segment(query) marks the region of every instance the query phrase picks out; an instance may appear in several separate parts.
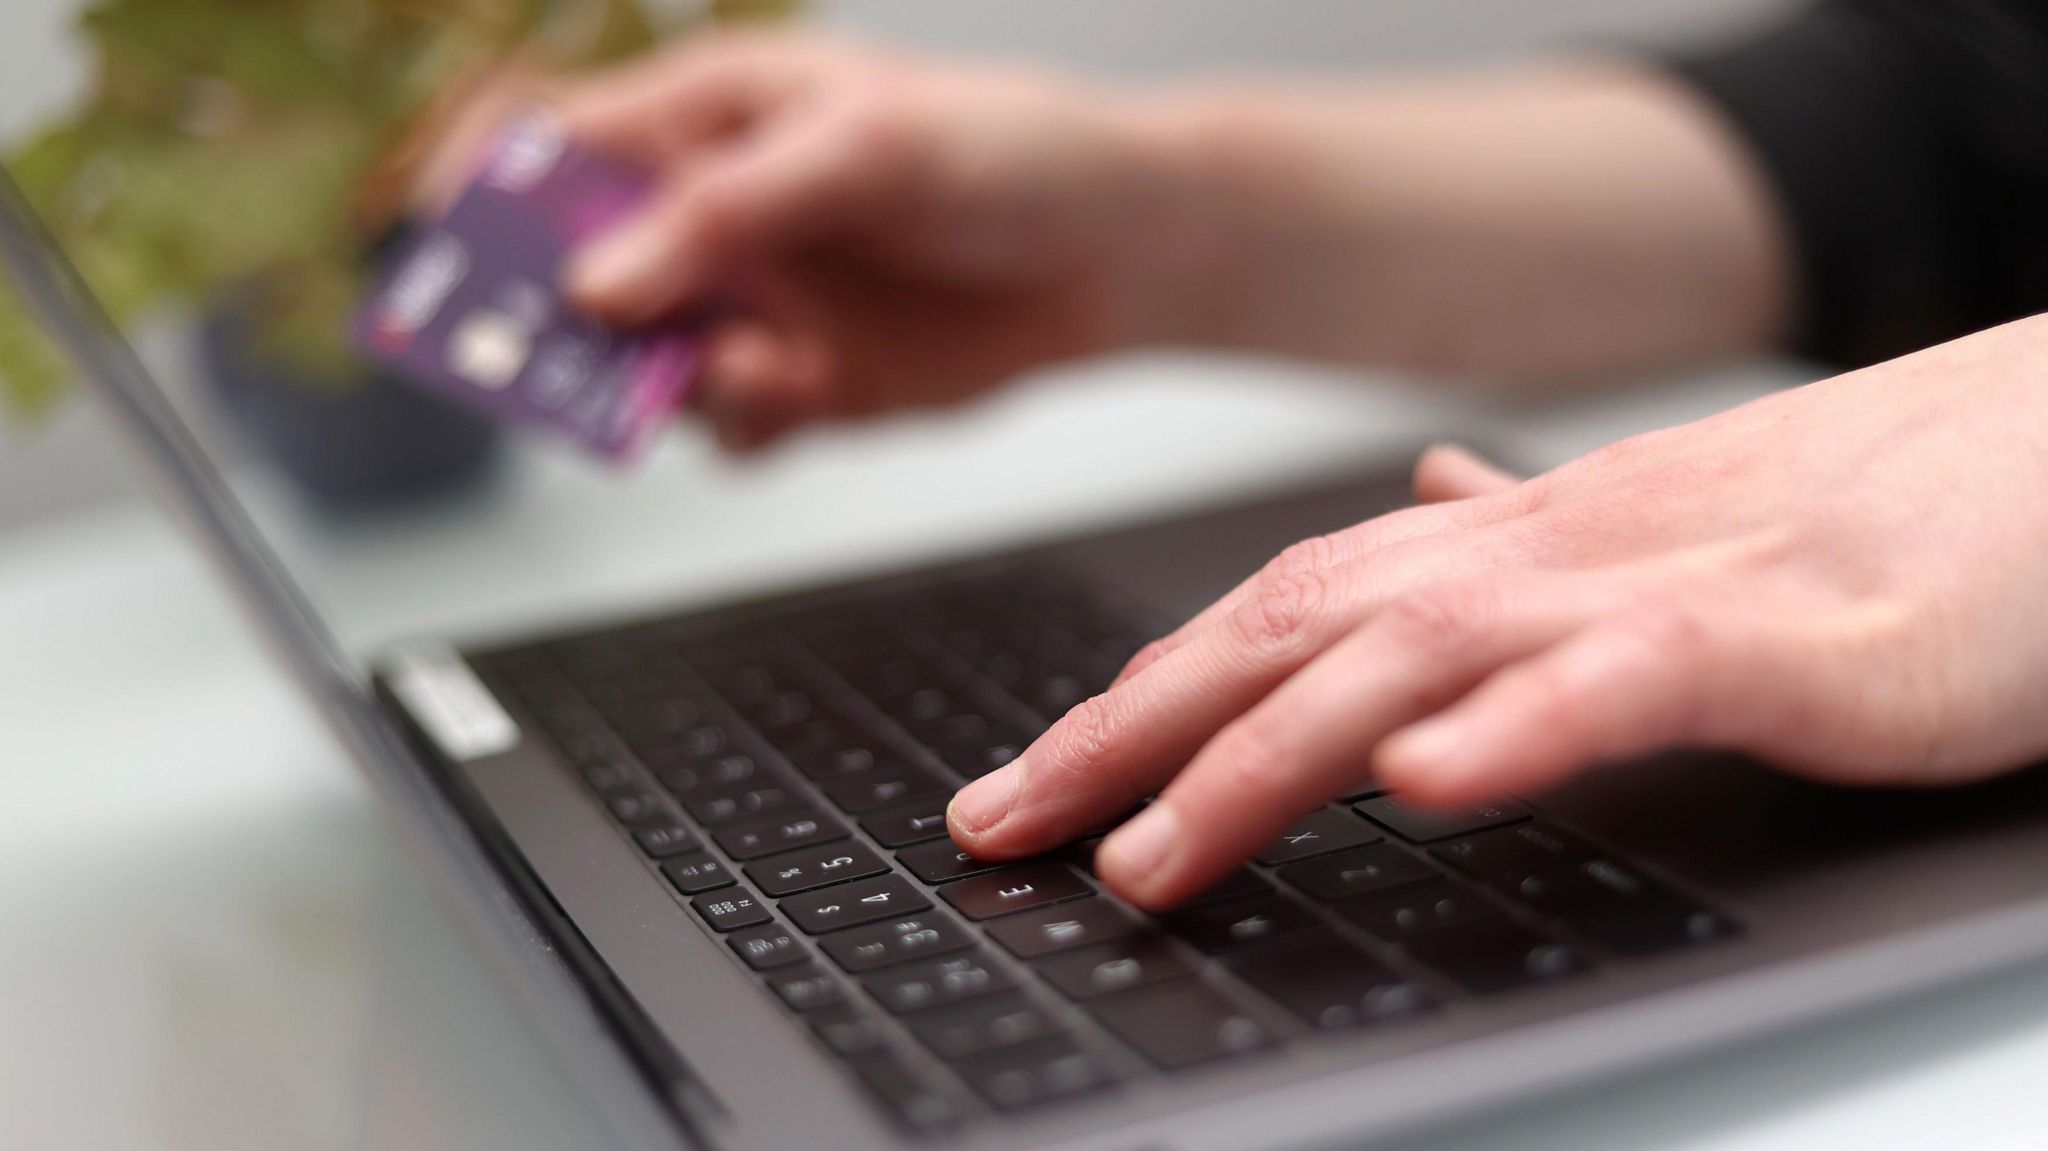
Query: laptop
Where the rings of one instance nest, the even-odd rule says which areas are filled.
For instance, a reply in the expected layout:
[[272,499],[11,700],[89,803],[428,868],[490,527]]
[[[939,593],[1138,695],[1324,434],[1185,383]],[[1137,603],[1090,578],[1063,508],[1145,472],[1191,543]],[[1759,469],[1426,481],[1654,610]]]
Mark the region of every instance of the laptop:
[[1118,902],[1090,874],[1091,839],[999,868],[965,857],[944,836],[951,791],[1006,762],[1069,706],[1104,688],[1126,657],[1292,541],[1399,506],[1402,475],[1349,474],[1180,514],[800,589],[567,626],[539,621],[364,645],[333,616],[352,596],[310,558],[364,565],[394,627],[412,627],[411,598],[489,596],[483,589],[380,575],[379,560],[426,551],[481,511],[408,522],[393,538],[342,525],[311,545],[229,469],[111,327],[11,181],[0,176],[0,253],[20,292],[137,442],[155,478],[385,800],[398,825],[624,1147],[721,1149],[1042,1148],[1108,1151],[1349,1146],[2048,953],[2048,777],[2037,771],[1948,792],[1831,791],[1726,756],[1676,754],[1587,777],[1550,792],[1452,812],[1421,812],[1371,788],[1333,799],[1209,893],[1156,918]]

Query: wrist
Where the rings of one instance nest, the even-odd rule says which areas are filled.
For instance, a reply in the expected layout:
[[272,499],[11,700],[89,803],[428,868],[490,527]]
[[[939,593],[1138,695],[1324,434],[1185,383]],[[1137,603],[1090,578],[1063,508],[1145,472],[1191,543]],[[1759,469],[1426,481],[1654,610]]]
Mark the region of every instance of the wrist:
[[1160,186],[1141,231],[1152,247],[1145,254],[1160,296],[1150,317],[1157,342],[1315,355],[1354,354],[1366,335],[1359,322],[1377,311],[1370,302],[1380,227],[1369,166],[1348,162],[1323,126],[1314,101],[1269,89],[1212,87],[1162,95],[1130,107],[1126,118],[1135,153]]
[[1221,346],[1237,343],[1256,233],[1252,190],[1244,174],[1258,165],[1246,144],[1252,112],[1231,98],[1210,94],[1178,93],[1131,100],[1112,111],[1113,128],[1122,158],[1118,229],[1124,269],[1119,292],[1132,344]]

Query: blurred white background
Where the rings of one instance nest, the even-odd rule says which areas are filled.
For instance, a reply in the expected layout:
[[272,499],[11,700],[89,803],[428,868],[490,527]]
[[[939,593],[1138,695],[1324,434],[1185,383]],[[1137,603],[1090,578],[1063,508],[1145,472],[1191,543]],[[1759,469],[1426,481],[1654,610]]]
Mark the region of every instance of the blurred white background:
[[[1782,0],[821,0],[816,18],[842,29],[944,51],[1022,57],[1119,78],[1148,79],[1217,70],[1339,73],[1484,60],[1548,50],[1636,50],[1751,17]],[[134,487],[112,435],[88,403],[73,402],[48,421],[30,426],[0,416],[0,533],[36,519],[119,497]],[[85,80],[85,63],[74,49],[68,26],[85,0],[3,0],[0,17],[0,138],[10,138],[71,97]]]

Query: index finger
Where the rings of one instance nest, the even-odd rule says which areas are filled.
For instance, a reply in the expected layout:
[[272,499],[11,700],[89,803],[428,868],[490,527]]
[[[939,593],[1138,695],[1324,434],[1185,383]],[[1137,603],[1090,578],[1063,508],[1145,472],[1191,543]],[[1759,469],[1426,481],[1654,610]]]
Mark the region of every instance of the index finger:
[[722,34],[693,41],[682,47],[598,75],[562,92],[554,102],[554,112],[569,135],[590,147],[652,166],[663,166],[681,155],[741,132],[797,88],[803,68],[795,50],[770,38]]
[[1521,509],[1509,499],[1490,497],[1401,508],[1342,531],[1305,540],[1282,551],[1277,557],[1172,632],[1138,652],[1112,682],[1118,687],[1146,668],[1173,653],[1231,616],[1264,584],[1278,577],[1311,576],[1392,546],[1423,537],[1488,526],[1514,517]]

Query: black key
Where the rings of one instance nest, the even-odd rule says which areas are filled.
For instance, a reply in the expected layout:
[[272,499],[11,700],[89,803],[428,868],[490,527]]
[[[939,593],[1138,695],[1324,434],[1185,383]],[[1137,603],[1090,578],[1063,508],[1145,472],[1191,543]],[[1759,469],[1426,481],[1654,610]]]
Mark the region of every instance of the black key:
[[973,713],[956,713],[923,725],[918,733],[927,745],[937,749],[963,745],[976,746],[986,743],[997,734],[995,727],[985,716]]
[[562,679],[541,671],[531,676],[523,677],[516,687],[516,692],[551,730],[567,733],[593,730],[602,726],[595,721],[595,712],[585,703],[578,690]]
[[926,913],[836,932],[820,940],[820,946],[846,971],[857,973],[966,948],[976,941],[956,920],[937,912]]
[[1586,962],[1575,950],[1510,919],[1499,917],[1474,920],[1417,935],[1403,942],[1409,954],[1459,984],[1479,993],[1493,993],[1569,976],[1586,970]]
[[714,930],[726,932],[767,922],[771,919],[770,913],[754,896],[743,889],[709,892],[694,897],[691,904]]
[[969,919],[982,920],[1093,894],[1093,888],[1068,866],[1055,863],[1028,864],[949,884],[938,889],[941,896]]
[[730,885],[735,881],[722,862],[705,853],[699,852],[670,859],[662,865],[662,870],[679,892],[686,895],[693,895]]
[[911,729],[937,721],[966,709],[944,689],[936,687],[920,687],[897,699],[888,701],[885,708],[894,719]]
[[[803,723],[769,733],[770,742],[809,776],[817,779],[836,772],[835,754],[841,750],[858,751],[872,763],[872,753],[866,749],[872,742],[867,734],[834,716],[817,716]],[[856,764],[850,769],[860,770],[861,766]]]
[[762,783],[754,786],[738,786],[701,792],[684,799],[685,810],[704,828],[713,829],[736,822],[788,810],[799,805],[803,798],[790,788],[777,783]]
[[907,766],[892,755],[876,752],[865,735],[848,731],[846,741],[827,745],[792,758],[799,770],[812,779],[820,782],[895,772]]
[[776,972],[767,979],[768,984],[787,1006],[800,1012],[804,1012],[840,1003],[845,995],[839,982],[819,965],[808,963],[802,966]]
[[602,731],[602,724],[594,713],[579,707],[560,707],[548,701],[536,700],[532,704],[535,716],[569,759],[578,764],[590,762],[617,749],[617,741]]
[[1034,961],[1034,966],[1043,977],[1068,996],[1081,999],[1127,990],[1192,972],[1190,964],[1162,937],[1155,935],[1135,935],[1077,950],[1061,952]]
[[1051,1038],[994,1050],[959,1062],[954,1068],[980,1094],[999,1109],[1013,1110],[1071,1097],[1109,1085],[1113,1074],[1099,1056],[1082,1049],[1067,1038]]
[[634,837],[645,854],[655,858],[666,858],[692,850],[699,846],[695,836],[679,823],[663,821],[640,825],[633,830]]
[[1336,903],[1333,909],[1354,924],[1379,938],[1396,941],[1421,932],[1504,913],[1493,903],[1470,888],[1439,877]]
[[924,911],[931,907],[931,902],[899,875],[888,874],[786,898],[780,902],[781,909],[807,933],[815,935]]
[[743,861],[810,844],[843,839],[851,833],[836,816],[803,807],[775,816],[717,830],[712,836],[728,855]]
[[785,689],[743,708],[747,718],[772,739],[775,732],[796,727],[813,718],[818,706],[808,693],[799,689]]
[[878,1048],[848,1062],[872,1093],[906,1126],[915,1131],[926,1132],[948,1127],[958,1122],[962,1114],[959,1104],[890,1049]]
[[1160,917],[1160,925],[1166,932],[1208,954],[1219,954],[1237,948],[1271,941],[1288,934],[1321,926],[1321,920],[1290,900],[1276,893],[1267,893],[1234,900],[1171,912]]
[[866,813],[859,817],[859,824],[884,847],[895,848],[946,837],[946,806],[950,795],[936,794]]
[[899,803],[927,796],[949,797],[953,788],[921,768],[904,766],[891,771],[878,771],[829,779],[821,784],[827,796],[835,805],[850,814],[858,815]]
[[856,841],[842,840],[807,847],[766,857],[747,863],[744,867],[745,874],[768,896],[779,897],[836,883],[880,874],[888,870],[887,864],[867,846]]
[[1223,961],[1232,972],[1309,1025],[1323,1029],[1339,1029],[1407,1017],[1436,1005],[1436,996],[1422,986],[1398,974],[1331,932],[1296,935],[1271,947],[1241,952]]
[[651,821],[667,821],[673,818],[665,804],[651,791],[643,788],[630,788],[609,793],[605,798],[606,805],[615,819],[623,823],[632,824]]
[[640,778],[637,772],[628,761],[604,755],[581,767],[580,772],[588,785],[595,791],[608,792],[634,787]]
[[1027,667],[1024,657],[1013,651],[991,651],[977,661],[978,668],[987,677],[1014,694],[1030,676],[1031,669]]
[[903,1014],[955,1002],[1015,986],[1015,979],[1003,969],[989,963],[984,952],[965,952],[883,969],[864,976],[862,981],[871,995],[894,1013]]
[[877,1017],[870,1012],[845,1003],[822,1007],[807,1013],[807,1019],[814,1030],[830,1049],[841,1055],[855,1055],[875,1050],[887,1044],[887,1032]]
[[1024,692],[1027,701],[1043,714],[1050,716],[1062,715],[1089,696],[1089,685],[1074,676],[1056,674],[1042,679],[1037,683],[1027,687]]
[[766,971],[800,962],[807,958],[807,952],[797,938],[785,928],[772,922],[768,924],[735,932],[727,937],[727,944],[755,971]]
[[677,665],[666,663],[659,667],[647,662],[635,668],[602,676],[577,676],[576,687],[619,733],[630,738],[640,734],[671,733],[689,728],[701,720],[701,706],[690,695],[689,685],[676,677]]
[[1738,930],[1731,920],[1652,881],[1634,869],[1607,859],[1596,859],[1542,870],[1526,877],[1512,891],[1528,905],[1550,915],[1581,936],[1622,955],[1640,957],[1696,943],[1708,942],[1732,936]]
[[937,840],[905,848],[898,852],[895,858],[925,883],[937,884],[997,870],[1007,865],[979,860],[962,851],[949,840]]
[[590,763],[616,753],[616,745],[607,737],[593,730],[580,730],[586,720],[594,724],[594,720],[579,713],[574,717],[578,722],[573,725],[557,721],[551,723],[547,716],[542,717],[564,755],[574,763],[581,764]]
[[1246,868],[1240,868],[1227,875],[1215,884],[1194,896],[1182,901],[1181,908],[1188,908],[1270,892],[1274,889],[1267,880]]
[[984,723],[982,731],[971,736],[963,734],[948,735],[931,740],[932,750],[950,767],[964,777],[974,779],[990,773],[1015,760],[1029,742],[1029,738],[1021,731],[1006,725],[992,725]]
[[986,929],[989,936],[1015,955],[1027,959],[1104,942],[1138,933],[1141,929],[1140,921],[1107,899],[1087,898],[1021,913],[990,923]]
[[1253,1016],[1196,977],[1174,979],[1089,1001],[1088,1008],[1108,1029],[1155,1064],[1170,1070],[1264,1047],[1272,1042],[1271,1032]]
[[1255,856],[1256,862],[1271,866],[1307,858],[1351,847],[1377,842],[1385,837],[1374,826],[1347,810],[1326,808],[1303,817],[1278,840]]
[[1061,1030],[1053,1015],[1020,993],[1004,992],[913,1015],[908,1021],[911,1030],[934,1052],[944,1059],[958,1059],[1056,1034]]
[[1453,838],[1489,828],[1515,823],[1528,818],[1528,811],[1519,804],[1508,802],[1480,804],[1446,811],[1426,811],[1402,805],[1394,796],[1384,796],[1355,805],[1354,810],[1410,842],[1425,843]]
[[1527,822],[1514,826],[1440,843],[1430,849],[1432,855],[1470,876],[1483,882],[1512,885],[1531,873],[1563,863],[1593,857],[1600,852],[1575,836],[1542,822]]
[[[745,710],[755,709],[769,701],[781,688],[782,681],[786,678],[786,669],[765,661],[743,657],[736,662],[699,652],[690,657],[701,669],[714,688],[736,707]],[[727,653],[733,652],[735,648],[727,647]]]
[[1358,848],[1285,867],[1276,872],[1281,878],[1316,898],[1331,901],[1367,894],[1434,876],[1437,872],[1421,860],[1391,845],[1381,844]]
[[654,746],[668,742],[689,729],[701,720],[701,710],[696,703],[687,699],[670,699],[654,703],[632,707],[619,706],[611,709],[614,727],[629,744]]
[[1096,834],[1064,845],[1048,853],[1048,857],[1062,860],[1091,875],[1098,875],[1095,865],[1095,856],[1106,835]]
[[849,680],[858,684],[864,692],[879,702],[890,702],[903,699],[929,685],[929,676],[926,670],[896,650],[870,652],[852,659],[835,659],[834,663]]
[[657,747],[653,746],[641,749],[642,758],[651,766],[661,769],[709,759],[728,753],[734,749],[735,742],[726,728],[714,723],[705,723],[696,726]]
[[1386,789],[1381,787],[1363,785],[1355,789],[1339,795],[1337,798],[1339,802],[1348,803],[1354,803],[1386,794]]
[[656,775],[665,788],[679,797],[686,797],[700,792],[715,791],[748,785],[768,773],[752,755],[732,754],[663,769]]

